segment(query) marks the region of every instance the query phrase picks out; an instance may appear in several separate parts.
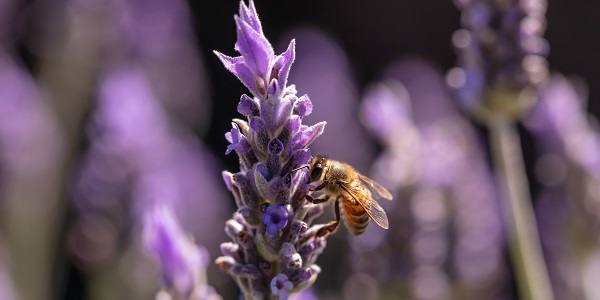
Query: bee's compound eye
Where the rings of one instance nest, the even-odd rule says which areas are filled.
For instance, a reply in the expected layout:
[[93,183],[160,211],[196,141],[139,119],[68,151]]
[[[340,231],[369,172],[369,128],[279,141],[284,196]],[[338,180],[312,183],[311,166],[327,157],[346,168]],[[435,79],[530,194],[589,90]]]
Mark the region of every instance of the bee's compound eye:
[[320,164],[317,164],[313,169],[310,174],[310,178],[311,182],[314,181],[318,180],[320,177],[322,172],[322,168]]

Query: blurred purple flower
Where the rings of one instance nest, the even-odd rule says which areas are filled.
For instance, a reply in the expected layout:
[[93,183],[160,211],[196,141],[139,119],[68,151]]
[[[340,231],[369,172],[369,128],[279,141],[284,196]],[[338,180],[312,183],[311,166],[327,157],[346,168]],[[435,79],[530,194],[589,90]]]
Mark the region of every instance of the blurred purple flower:
[[600,179],[600,136],[597,131],[589,122],[589,117],[585,110],[585,101],[579,94],[574,84],[567,79],[559,75],[553,75],[547,83],[541,87],[539,101],[525,120],[525,123],[545,145],[546,150],[557,152],[577,164],[595,177]]
[[[294,41],[290,43],[286,51],[277,57],[263,33],[253,2],[247,6],[242,0],[239,13],[235,18],[238,36],[235,48],[242,56],[230,57],[214,51],[226,68],[240,79],[255,97],[242,95],[237,111],[246,116],[247,120],[234,119],[234,128],[226,136],[230,143],[228,151],[234,150],[240,159],[240,172],[232,173],[226,171],[222,173],[225,183],[234,196],[238,209],[226,223],[225,231],[234,243],[223,243],[221,248],[223,255],[216,261],[223,271],[232,276],[238,285],[244,297],[255,299],[272,299],[272,295],[286,295],[289,290],[299,291],[310,286],[315,280],[321,269],[314,263],[326,245],[325,238],[315,235],[322,225],[309,227],[314,218],[322,213],[322,206],[307,203],[304,199],[309,187],[306,178],[306,169],[295,169],[309,162],[311,156],[308,146],[323,132],[326,121],[312,126],[302,125],[302,118],[312,112],[312,104],[307,95],[298,97],[295,87],[287,84],[287,77],[295,56]],[[283,286],[273,285],[275,273],[279,273],[278,278],[284,277],[287,281]]]
[[128,60],[137,62],[144,73],[153,90],[155,97],[177,121],[195,129],[203,130],[209,125],[211,115],[210,86],[207,82],[207,77],[196,41],[190,12],[186,1],[178,0],[122,0],[124,7],[122,18],[122,25],[125,43],[118,43],[119,47],[125,47],[124,52]]
[[[557,299],[567,299],[586,298],[587,294],[597,293],[595,287],[584,284],[587,280],[585,269],[597,267],[591,264],[579,267],[577,261],[581,260],[580,248],[587,248],[588,255],[583,260],[589,259],[599,252],[597,247],[588,245],[589,240],[597,241],[597,226],[600,215],[600,198],[597,193],[600,177],[600,133],[594,124],[591,116],[586,113],[584,92],[577,86],[577,82],[556,74],[541,86],[538,102],[525,118],[524,124],[532,133],[538,143],[539,156],[535,165],[535,175],[542,188],[535,205],[540,230],[541,240],[548,267],[553,290]],[[564,243],[567,238],[571,243]]]
[[[456,89],[457,98],[465,108],[478,112],[482,108],[502,113],[513,113],[512,110],[520,111],[528,103],[517,103],[522,100],[518,97],[505,97],[499,103],[490,92],[518,92],[525,88],[536,87],[546,79],[548,72],[545,57],[548,51],[548,43],[543,37],[545,29],[545,13],[547,4],[545,0],[499,2],[484,0],[456,0],[456,5],[462,12],[461,24],[463,28],[456,31],[452,38],[453,43],[458,53],[458,67],[448,72],[448,82],[451,87]],[[515,102],[509,104],[505,99]]]
[[417,180],[420,163],[419,156],[419,137],[417,128],[412,118],[412,110],[408,93],[403,84],[395,80],[390,80],[368,86],[365,92],[361,113],[361,120],[365,124],[386,148],[372,166],[372,177],[378,182],[389,188],[398,188],[411,185]]
[[315,293],[314,291],[314,287],[311,287],[292,294],[290,296],[288,299],[293,300],[317,300],[319,299]]
[[14,287],[13,287],[8,275],[4,272],[0,273],[0,297],[2,297],[2,299],[9,300],[15,300],[19,299],[16,295],[14,291]]
[[[223,238],[223,233],[214,230],[212,224],[221,223],[228,211],[226,190],[220,188],[216,161],[196,139],[168,119],[161,106],[155,99],[142,73],[136,68],[124,64],[108,70],[101,82],[100,95],[88,132],[90,148],[81,165],[78,178],[74,186],[74,204],[79,214],[78,226],[87,226],[102,234],[82,236],[85,232],[74,228],[71,234],[73,242],[71,246],[74,256],[85,267],[95,266],[110,259],[120,247],[119,236],[137,228],[147,210],[157,202],[168,202],[185,228],[189,228],[194,237],[198,240],[211,252],[218,252],[218,244]],[[216,270],[208,270],[212,277],[223,276]],[[102,256],[88,256],[88,249],[92,249]]]
[[[499,213],[496,208],[496,191],[474,131],[455,109],[440,72],[421,60],[406,59],[391,66],[384,74],[385,80],[367,90],[363,104],[363,120],[385,146],[383,155],[375,162],[372,176],[411,201],[406,203],[392,203],[397,207],[386,209],[398,228],[414,227],[413,231],[386,232],[387,239],[369,238],[370,242],[385,242],[380,246],[366,245],[367,241],[356,240],[355,251],[365,254],[363,271],[373,269],[368,263],[376,264],[396,276],[412,276],[411,288],[412,296],[417,299],[442,298],[451,297],[451,277],[453,272],[449,271],[447,265],[452,264],[458,284],[472,295],[482,295],[494,289],[502,273],[502,252],[497,250],[502,242],[502,233]],[[411,254],[388,256],[387,260],[374,260],[377,252],[389,247],[392,253],[403,254],[407,243],[411,244]],[[380,118],[392,112],[398,113],[399,118]],[[455,232],[456,240],[450,240],[447,231]],[[412,170],[412,176],[407,176],[407,170]],[[476,266],[468,261],[480,261]],[[393,171],[402,167],[404,171]],[[376,272],[380,277],[387,276]]]
[[286,208],[275,203],[270,205],[269,205],[266,211],[263,215],[262,219],[265,225],[267,225],[266,232],[270,235],[274,235],[279,230],[285,228],[288,222],[288,212]]
[[147,248],[158,258],[161,263],[162,272],[165,285],[167,289],[173,290],[180,295],[184,295],[188,298],[196,289],[207,290],[205,270],[208,262],[208,254],[204,248],[199,247],[194,244],[190,236],[183,231],[172,210],[166,203],[157,203],[153,209],[148,210],[147,214],[144,221],[144,242]]
[[12,176],[30,176],[43,173],[55,167],[63,150],[62,136],[54,119],[35,83],[29,76],[24,69],[17,65],[8,54],[0,52],[0,98],[0,170]]

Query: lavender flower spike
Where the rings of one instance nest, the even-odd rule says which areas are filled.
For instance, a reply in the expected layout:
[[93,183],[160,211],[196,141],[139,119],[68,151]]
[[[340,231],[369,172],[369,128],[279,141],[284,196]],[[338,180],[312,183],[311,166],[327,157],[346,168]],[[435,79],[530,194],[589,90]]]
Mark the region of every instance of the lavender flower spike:
[[535,91],[547,78],[548,68],[545,56],[549,49],[547,41],[543,38],[546,22],[544,17],[548,0],[517,0],[503,1],[481,0],[454,0],[462,14],[461,22],[463,28],[454,33],[452,40],[457,50],[459,66],[448,73],[448,81],[451,87],[455,89],[457,97],[461,104],[477,118],[484,122],[492,120],[499,115],[513,119],[520,116],[531,107],[535,100]]
[[207,284],[205,271],[208,260],[208,254],[206,250],[194,244],[190,235],[183,231],[171,207],[164,203],[159,203],[145,217],[143,238],[146,246],[160,261],[165,290],[159,292],[156,299],[187,299],[218,300],[222,298],[216,293],[212,287]]
[[236,173],[223,172],[223,177],[228,188],[234,195],[238,209],[226,223],[225,230],[232,241],[221,245],[223,255],[216,260],[217,264],[236,281],[245,299],[286,299],[288,295],[308,287],[315,281],[320,269],[314,262],[325,247],[325,237],[316,237],[315,233],[322,225],[315,225],[309,230],[311,221],[322,212],[322,208],[306,202],[304,196],[308,190],[306,169],[296,169],[308,163],[311,156],[308,146],[323,133],[325,122],[310,126],[302,125],[302,117],[311,113],[312,105],[308,96],[297,97],[294,85],[287,85],[288,74],[295,57],[294,40],[290,44],[286,51],[280,55],[275,55],[271,45],[264,35],[252,0],[248,5],[241,1],[239,16],[235,16],[237,31],[237,40],[235,48],[242,56],[231,57],[215,52],[226,68],[239,78],[253,96],[242,95],[238,107],[238,112],[245,116],[246,120],[234,119],[232,130],[225,135],[230,143],[225,153],[235,151],[240,159],[240,171]]

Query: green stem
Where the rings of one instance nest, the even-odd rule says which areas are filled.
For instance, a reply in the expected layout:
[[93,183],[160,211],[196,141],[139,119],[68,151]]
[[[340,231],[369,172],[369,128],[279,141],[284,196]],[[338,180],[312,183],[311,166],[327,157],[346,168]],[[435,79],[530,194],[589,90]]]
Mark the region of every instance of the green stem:
[[490,140],[493,156],[504,197],[504,212],[510,253],[516,274],[516,279],[521,299],[528,300],[550,300],[554,299],[548,274],[543,255],[526,177],[518,132],[513,122],[503,119],[490,123]]

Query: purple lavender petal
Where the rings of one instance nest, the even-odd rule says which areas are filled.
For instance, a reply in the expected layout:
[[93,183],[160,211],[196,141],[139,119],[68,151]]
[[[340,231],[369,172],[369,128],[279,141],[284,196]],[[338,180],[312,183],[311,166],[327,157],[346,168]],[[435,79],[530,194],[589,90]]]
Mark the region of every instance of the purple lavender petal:
[[298,114],[300,116],[306,116],[311,114],[313,107],[312,103],[308,97],[307,95],[304,95],[298,99],[294,104],[294,113]]
[[271,282],[270,286],[271,288],[272,293],[277,296],[282,300],[287,300],[288,298],[288,293],[293,287],[293,283],[287,279],[289,278],[284,274],[279,273],[275,276]]
[[292,103],[286,99],[283,99],[280,103],[275,112],[275,119],[273,120],[274,126],[274,131],[277,132],[281,127],[285,125],[292,115]]
[[267,233],[270,235],[274,235],[278,230],[286,227],[288,222],[288,212],[286,208],[277,204],[271,204],[263,215],[263,221],[267,227]]
[[300,129],[301,121],[300,116],[298,115],[292,115],[288,120],[286,127],[286,128],[292,135],[296,133]]
[[222,62],[227,70],[234,74],[255,96],[261,95],[265,92],[261,91],[260,87],[257,82],[257,79],[246,65],[244,59],[241,57],[230,57],[216,51],[213,51]]
[[323,121],[312,126],[305,128],[298,134],[294,137],[296,149],[305,148],[311,144],[314,140],[324,132],[324,128],[327,122]]
[[280,155],[283,150],[283,144],[277,139],[272,139],[268,146],[269,152],[270,153],[276,155]]
[[235,18],[237,29],[237,41],[235,45],[235,50],[239,52],[244,59],[245,64],[254,75],[260,78],[268,78],[274,57],[274,52],[271,45],[265,36],[255,30],[252,26],[237,17]]
[[285,87],[287,84],[288,76],[292,65],[295,59],[295,40],[291,40],[289,45],[285,52],[278,56],[277,57],[274,64],[274,69],[278,70],[277,79],[279,85]]
[[270,235],[272,235],[276,234],[279,229],[279,227],[274,223],[269,223],[267,226],[266,232]]
[[222,174],[223,179],[228,189],[229,189],[230,191],[234,184],[233,181],[233,174],[229,172],[225,171],[223,171]]
[[238,112],[250,118],[259,115],[260,109],[258,103],[252,98],[251,98],[244,94],[243,96],[242,94],[240,101],[238,105]]
[[311,157],[311,154],[309,149],[303,149],[298,151],[293,154],[293,159],[297,165],[307,165]]
[[243,139],[243,135],[240,133],[238,125],[236,123],[232,122],[232,127],[233,127],[231,131],[226,133],[225,136],[226,140],[231,143],[227,147],[225,154],[227,155],[228,154],[239,146],[242,139]]
[[263,34],[261,24],[259,20],[253,0],[249,0],[249,6],[245,5],[244,1],[240,1],[240,15],[241,19],[250,24],[255,31],[261,34]]
[[270,80],[268,88],[267,93],[268,96],[272,96],[276,97],[277,96],[283,91],[283,87],[279,85],[278,80],[275,78],[274,78]]

